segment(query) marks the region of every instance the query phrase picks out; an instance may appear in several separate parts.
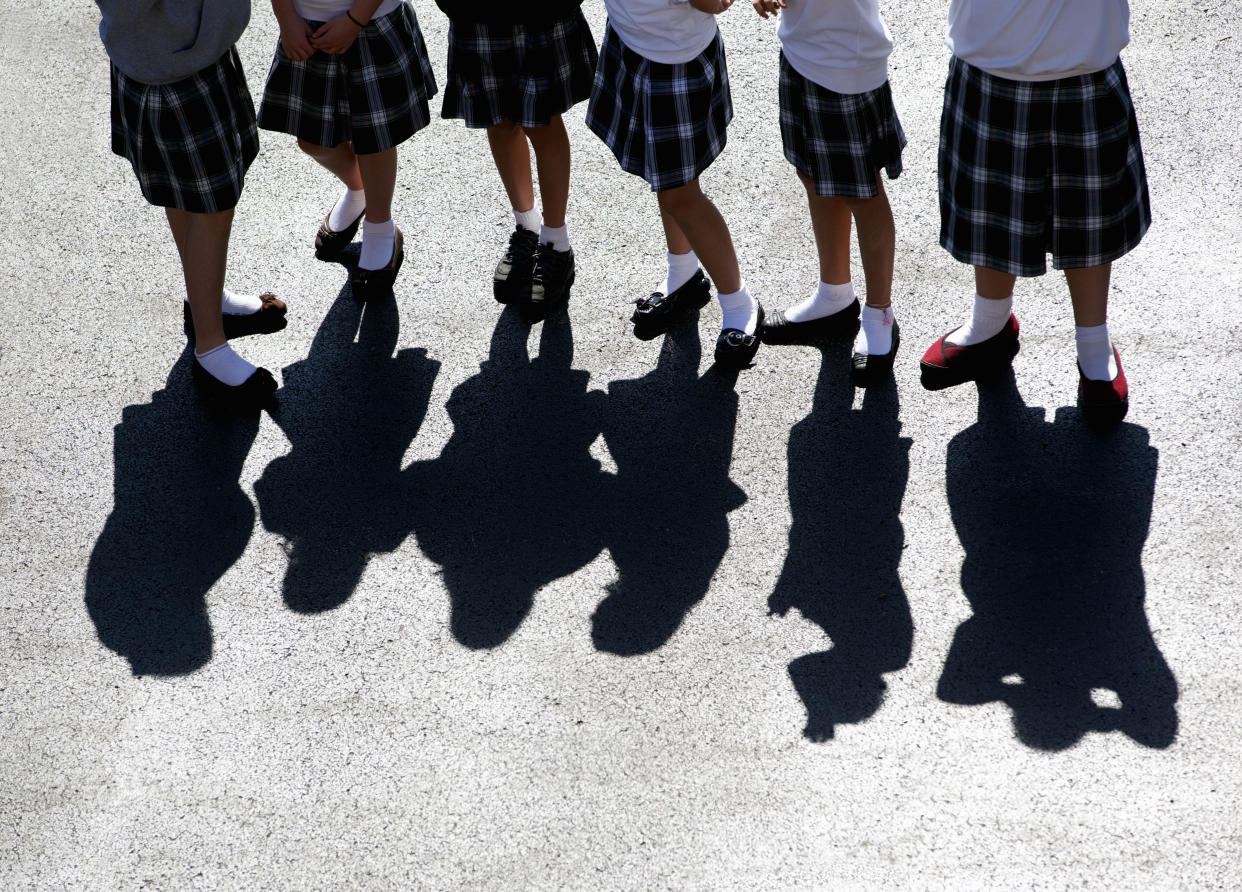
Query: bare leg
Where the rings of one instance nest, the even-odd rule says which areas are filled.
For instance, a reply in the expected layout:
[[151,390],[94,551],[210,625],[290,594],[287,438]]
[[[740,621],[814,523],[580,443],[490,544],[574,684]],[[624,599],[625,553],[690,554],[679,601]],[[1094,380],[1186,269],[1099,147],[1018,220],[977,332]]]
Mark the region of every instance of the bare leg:
[[1002,300],[1012,297],[1016,283],[1016,276],[980,266],[974,266],[976,293],[981,297],[994,300]]
[[[850,261],[851,209],[843,199],[815,195],[814,182],[799,172],[798,176],[806,189],[811,221],[816,243],[820,269],[820,280],[826,284],[841,285],[851,281]],[[868,287],[868,300],[871,295]]]
[[[537,167],[544,222],[548,227],[559,228],[565,224],[570,182],[571,149],[569,139],[562,120],[559,115],[553,118],[548,126],[540,128],[526,128],[525,134],[534,150]],[[529,161],[527,169],[529,175]]]
[[494,161],[512,207],[519,212],[531,210],[534,206],[534,191],[529,150],[523,129],[510,121],[504,121],[487,129],[488,138]]
[[376,153],[356,155],[357,163],[366,197],[366,221],[373,223],[382,223],[392,219],[392,200],[395,188],[397,172],[397,148],[392,148]]
[[1095,267],[1065,270],[1065,276],[1070,293],[1076,325],[1085,327],[1103,325],[1107,320],[1107,304],[1111,273],[1111,262]]
[[[877,174],[878,195],[870,199],[850,199],[846,202],[857,224],[860,254],[866,283],[866,302],[869,306],[880,309],[890,306],[895,254],[895,229],[891,209],[881,179]],[[848,249],[845,256],[848,263]]]
[[181,256],[184,277],[194,327],[196,351],[204,353],[225,343],[222,316],[222,299],[233,210],[204,214],[193,213],[166,207],[166,214]]
[[347,188],[357,191],[363,188],[363,181],[360,174],[356,156],[348,142],[343,142],[334,147],[324,147],[299,139],[298,144],[299,148],[340,179]]
[[693,250],[716,285],[718,292],[727,294],[738,291],[742,285],[740,270],[732,239],[726,223],[714,204],[701,190],[696,179],[687,185],[658,192],[657,197],[661,211],[670,253],[678,254]]

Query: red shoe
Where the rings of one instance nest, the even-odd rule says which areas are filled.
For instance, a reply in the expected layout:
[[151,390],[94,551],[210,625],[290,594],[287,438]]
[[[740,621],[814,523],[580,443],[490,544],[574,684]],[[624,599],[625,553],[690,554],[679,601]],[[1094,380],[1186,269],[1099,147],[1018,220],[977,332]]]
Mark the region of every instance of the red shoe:
[[996,374],[1008,367],[1019,350],[1019,325],[1015,316],[1011,314],[1003,329],[991,338],[970,346],[959,346],[947,343],[946,339],[955,329],[938,339],[925,353],[921,361],[921,382],[927,390],[937,390]]
[[1095,380],[1086,378],[1079,365],[1078,404],[1085,423],[1094,428],[1104,430],[1114,427],[1120,423],[1128,412],[1128,384],[1115,346],[1113,352],[1117,368],[1117,376],[1111,380]]

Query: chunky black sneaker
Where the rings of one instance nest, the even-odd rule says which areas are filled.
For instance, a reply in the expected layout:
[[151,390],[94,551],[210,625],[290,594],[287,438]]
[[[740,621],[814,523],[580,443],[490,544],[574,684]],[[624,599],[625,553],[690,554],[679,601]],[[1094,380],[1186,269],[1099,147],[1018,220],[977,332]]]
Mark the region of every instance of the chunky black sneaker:
[[494,295],[497,301],[503,304],[524,304],[530,297],[531,283],[535,268],[535,256],[538,249],[538,234],[519,226],[511,234],[507,251],[495,269],[494,278]]
[[529,301],[523,305],[523,315],[529,321],[533,322],[545,319],[566,305],[570,295],[570,289],[575,280],[575,266],[572,248],[563,252],[555,250],[549,242],[538,247],[531,285]]

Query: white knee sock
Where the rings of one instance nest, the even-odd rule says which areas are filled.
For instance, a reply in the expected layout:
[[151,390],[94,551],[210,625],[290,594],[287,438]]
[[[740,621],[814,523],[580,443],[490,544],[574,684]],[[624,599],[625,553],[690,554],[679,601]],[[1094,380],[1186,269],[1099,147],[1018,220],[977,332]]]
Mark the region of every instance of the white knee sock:
[[363,269],[374,270],[386,267],[392,259],[394,249],[395,227],[392,218],[382,223],[373,223],[366,219],[363,223],[363,241],[358,266]]
[[689,281],[700,267],[700,263],[694,250],[684,254],[674,254],[666,251],[667,269],[666,279],[659,290],[666,295],[671,294]]
[[892,348],[893,324],[895,320],[891,307],[877,308],[864,304],[861,313],[861,325],[854,346],[855,352],[879,356],[888,354]]
[[749,293],[744,282],[738,291],[728,294],[717,294],[723,312],[722,330],[732,328],[741,330],[748,334],[754,334],[757,327],[758,317],[758,303]]
[[519,211],[515,208],[513,212],[515,220],[515,225],[524,229],[534,232],[539,232],[542,226],[542,216],[540,211],[533,207],[526,211]]
[[212,376],[229,386],[240,386],[257,370],[255,366],[238,355],[227,342],[218,347],[201,354],[196,351],[195,356],[200,365]]
[[335,232],[340,232],[349,227],[363,212],[365,208],[365,190],[352,190],[347,188],[337,202],[329,214],[328,223],[329,228]]
[[571,249],[567,231],[567,224],[557,227],[551,227],[541,224],[540,229],[539,244],[552,244],[553,250],[563,253]]
[[946,343],[958,346],[969,346],[979,343],[1000,333],[1004,328],[1012,312],[1013,295],[1003,299],[989,299],[976,294],[971,318],[962,326],[946,338]]
[[1093,380],[1114,380],[1118,372],[1107,323],[1096,326],[1076,326],[1075,334],[1078,363],[1086,377]]
[[815,289],[801,302],[785,310],[783,314],[788,321],[796,323],[810,321],[828,316],[843,310],[856,300],[851,281],[841,284],[830,284],[820,281]]

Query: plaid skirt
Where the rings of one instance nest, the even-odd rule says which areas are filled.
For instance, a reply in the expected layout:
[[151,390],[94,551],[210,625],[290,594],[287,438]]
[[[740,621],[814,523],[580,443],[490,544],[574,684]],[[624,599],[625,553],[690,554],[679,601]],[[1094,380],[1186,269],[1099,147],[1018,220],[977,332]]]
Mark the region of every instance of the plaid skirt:
[[241,195],[246,171],[258,153],[259,143],[254,108],[235,47],[214,65],[186,79],[167,84],[151,85],[132,80],[111,66],[111,150],[129,160],[146,200],[154,205],[198,213],[211,213],[234,208]]
[[546,127],[553,118],[589,97],[599,55],[588,24],[580,9],[571,14],[548,25],[505,25],[457,22],[450,24],[447,79],[441,117],[463,119],[469,128],[486,128],[507,120],[524,127]]
[[841,94],[827,89],[800,75],[781,53],[779,78],[780,122],[785,157],[804,176],[813,181],[816,196],[867,199],[879,195],[876,179],[882,168],[892,180],[902,173],[902,152],[907,142],[894,106],[889,82],[872,91],[856,94]]
[[[430,123],[429,98],[435,95],[437,87],[417,19],[409,2],[403,2],[394,12],[369,22],[346,53],[335,55],[317,52],[306,61],[292,61],[278,44],[263,93],[258,119],[262,128],[291,134],[315,145],[331,147],[349,141],[357,154],[370,154],[393,148]],[[309,22],[314,29],[323,23]]]
[[719,35],[703,53],[685,64],[656,63],[627,48],[610,26],[606,30],[587,113],[587,125],[613,152],[623,169],[644,178],[655,192],[685,185],[697,178],[722,151],[726,143],[726,130],[733,114],[723,43]]
[[1121,60],[1097,73],[1051,81],[1025,82],[995,77],[954,57],[945,88],[939,151],[939,188],[941,212],[941,245],[961,262],[1022,276],[1037,276],[1046,272],[1046,254],[1052,254],[1054,269],[1094,267],[1114,260],[1135,248],[1151,224],[1151,209],[1137,122]]

